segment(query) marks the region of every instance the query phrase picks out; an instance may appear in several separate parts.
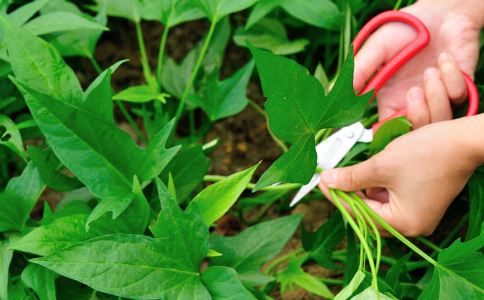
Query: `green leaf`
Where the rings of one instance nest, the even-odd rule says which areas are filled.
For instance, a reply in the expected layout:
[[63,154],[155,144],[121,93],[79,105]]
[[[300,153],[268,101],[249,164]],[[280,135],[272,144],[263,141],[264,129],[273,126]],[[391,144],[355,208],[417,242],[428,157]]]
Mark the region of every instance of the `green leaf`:
[[305,272],[301,267],[301,262],[293,258],[291,258],[286,269],[278,274],[277,280],[281,285],[281,292],[284,293],[289,290],[295,285],[296,285],[311,293],[321,297],[332,299],[331,298],[335,297],[326,285],[311,274]]
[[91,239],[109,234],[118,233],[144,233],[148,221],[150,210],[145,198],[136,198],[131,204],[118,218],[114,220],[108,215],[104,215],[97,220],[90,223],[89,229],[85,228],[89,218],[90,210],[79,209],[79,204],[64,207],[62,211],[54,213],[54,219],[43,221],[41,226],[34,229],[12,245],[11,248],[20,251],[43,256],[47,256],[66,248],[77,245]]
[[239,275],[239,277],[244,284],[253,286],[266,283],[272,281],[272,277],[264,276],[259,273],[260,268],[268,261],[277,255],[292,236],[302,219],[302,215],[293,215],[273,220],[260,223],[241,232],[239,235],[232,237],[213,236],[212,244],[214,249],[222,254],[222,256],[210,259],[213,265],[220,265],[234,268]]
[[233,38],[235,43],[239,46],[246,47],[248,41],[256,47],[261,49],[270,50],[273,54],[284,55],[294,54],[303,51],[309,43],[309,41],[305,39],[289,40],[287,33],[282,23],[275,19],[264,18],[259,22],[249,29],[243,29],[239,28],[236,32]]
[[330,83],[327,75],[326,72],[323,67],[319,62],[314,73],[314,77],[319,80],[325,90],[328,91],[329,91],[330,87]]
[[[95,208],[89,217],[85,228],[89,228],[90,223],[100,218],[105,214],[112,211],[112,218],[115,219],[122,216],[123,214],[128,215],[135,214],[128,218],[130,225],[129,233],[143,233],[145,230],[148,224],[150,216],[150,207],[144,195],[139,181],[135,175],[133,181],[132,193],[133,197],[129,203],[126,203],[118,201],[114,198],[100,202]],[[130,209],[133,205],[136,209]]]
[[57,276],[55,273],[45,268],[34,264],[30,264],[22,271],[21,278],[24,284],[35,291],[39,297],[40,300],[56,300],[55,280]]
[[195,4],[197,4],[204,12],[207,17],[211,22],[216,21],[227,15],[244,10],[248,8],[254,4],[257,0],[239,0],[235,1],[231,0],[194,0]]
[[212,249],[209,249],[209,250],[206,256],[209,257],[217,257],[222,255],[222,254]]
[[477,237],[464,243],[459,240],[455,241],[451,246],[439,253],[438,262],[434,269],[432,279],[419,298],[420,299],[480,299],[484,293],[484,278],[481,273],[484,268],[484,255],[481,250],[484,246],[484,233]]
[[52,95],[57,98],[70,102],[74,99],[79,99],[82,95],[82,90],[79,82],[74,72],[62,60],[58,52],[53,49],[48,43],[39,38],[36,38],[26,31],[18,28],[7,23],[3,22],[4,28],[6,35],[5,41],[9,54],[9,58],[13,72],[18,80],[22,81],[30,88],[46,94]]
[[31,210],[44,189],[45,186],[40,177],[39,171],[32,163],[28,163],[20,176],[12,179],[8,183],[6,188],[0,195],[0,207],[3,207],[0,211],[0,232],[3,232],[11,230],[20,230],[24,228],[25,223],[29,218]]
[[303,228],[301,239],[306,250],[310,252],[310,257],[316,261],[320,265],[326,268],[337,269],[341,268],[331,260],[332,254],[336,247],[341,242],[345,235],[346,230],[345,229],[344,223],[339,213],[333,213],[329,219],[314,233],[308,233]]
[[9,270],[13,255],[13,250],[9,249],[9,244],[5,241],[0,241],[0,299],[4,300],[11,299],[8,292],[9,274]]
[[190,265],[194,267],[201,262],[208,252],[209,248],[209,235],[208,228],[204,223],[198,210],[195,206],[183,212],[178,205],[177,201],[172,196],[164,184],[158,179],[156,179],[156,185],[162,208],[157,221],[154,225],[149,227],[154,236],[161,239],[169,239],[172,244],[177,246],[176,250],[179,256],[183,255],[184,260],[190,261]]
[[143,5],[142,1],[138,0],[125,0],[121,1],[117,0],[96,0],[97,6],[97,10],[101,11],[104,10],[106,11],[107,15],[117,17],[125,18],[134,22],[140,22]]
[[234,204],[245,189],[250,181],[250,180],[258,165],[256,165],[248,169],[232,175],[221,181],[209,186],[202,191],[190,202],[189,209],[196,205],[199,209],[205,224],[209,226],[225,214]]
[[252,192],[254,192],[271,185],[282,182],[305,182],[307,178],[311,178],[315,171],[317,160],[317,156],[315,150],[315,143],[313,135],[309,135],[300,137],[293,143],[289,150],[276,160],[264,173],[258,181]]
[[188,83],[190,76],[195,64],[199,51],[199,47],[194,47],[185,57],[179,66],[173,59],[167,56],[164,60],[162,76],[162,82],[163,88],[171,94],[177,97],[177,98],[181,98],[184,91]]
[[176,240],[170,238],[156,239],[138,235],[117,234],[88,241],[80,245],[69,248],[46,257],[30,260],[62,275],[85,284],[98,291],[122,297],[140,299],[210,299],[210,295],[201,282],[199,271],[200,264],[208,249],[208,232],[207,232],[205,249],[200,245],[187,251],[198,250],[204,250],[203,255],[196,261],[191,260],[192,256],[180,249]]
[[280,139],[293,145],[290,150],[277,160],[261,178],[257,184],[256,190],[281,181],[306,184],[310,179],[316,167],[316,155],[314,141],[315,135],[320,129],[341,127],[349,125],[359,120],[363,115],[371,96],[367,94],[360,96],[355,95],[353,88],[353,72],[354,64],[352,52],[350,51],[347,59],[341,70],[339,77],[330,93],[326,96],[322,86],[318,80],[309,74],[308,70],[289,59],[272,54],[248,45],[255,59],[262,85],[263,93],[268,99],[265,105],[268,115],[269,126],[274,134]]
[[470,206],[469,211],[469,219],[466,237],[466,241],[472,239],[478,236],[481,232],[481,225],[483,224],[484,218],[484,168],[481,167],[476,170],[471,178],[468,183],[468,190]]
[[375,287],[369,287],[364,290],[364,291],[357,295],[352,298],[352,299],[359,300],[371,300],[375,299],[386,300],[392,300],[396,298],[391,297],[379,292],[377,293],[374,288]]
[[395,291],[395,295],[399,298],[403,298],[405,289],[409,289],[401,282],[407,282],[411,281],[411,275],[410,277],[407,267],[406,269],[406,264],[408,263],[412,253],[408,253],[398,259],[396,263],[389,269],[385,277],[385,280],[388,284]]
[[365,278],[365,273],[359,270],[355,273],[355,274],[353,278],[348,285],[347,285],[335,296],[334,300],[344,300],[349,299],[358,288],[361,284]]
[[50,0],[36,0],[21,6],[21,7],[10,13],[7,16],[8,21],[17,26],[21,26],[24,24],[44,7],[49,1]]
[[[29,44],[24,53],[27,57],[35,57],[34,65],[36,72],[30,72],[30,66],[24,60],[17,57],[11,61],[16,78],[14,81],[23,94],[33,116],[54,152],[64,165],[70,169],[89,189],[93,194],[103,200],[100,207],[93,212],[92,220],[107,212],[112,212],[115,218],[132,202],[134,195],[132,185],[135,175],[143,183],[159,175],[163,169],[178,151],[179,147],[165,149],[165,145],[174,123],[171,122],[153,138],[146,149],[139,148],[127,133],[118,128],[113,122],[107,120],[107,111],[111,106],[101,102],[112,102],[110,98],[97,99],[98,105],[92,107],[92,97],[84,95],[74,74],[52,47],[42,40],[14,27],[7,26],[7,45],[11,52],[19,53],[16,48],[20,45]],[[72,155],[72,149],[76,149],[76,155]],[[43,61],[40,66],[35,61]],[[105,96],[110,93],[100,93]],[[93,87],[89,92],[95,91]],[[41,77],[40,83],[37,77]]]
[[316,133],[321,120],[328,116],[322,115],[322,108],[324,108],[324,93],[322,86],[303,66],[298,65],[295,61],[260,50],[250,45],[248,45],[255,59],[261,82],[264,95],[268,100],[265,104],[266,109],[269,116],[269,124],[274,134],[284,141],[288,142],[292,142],[298,137]]
[[159,93],[158,91],[147,85],[139,85],[137,86],[133,86],[126,89],[113,96],[113,100],[119,100],[136,103],[144,103],[149,102],[153,100],[158,100],[163,103],[167,103],[165,98],[170,95],[163,93]]
[[105,99],[111,99],[113,94],[111,83],[111,76],[114,71],[125,61],[120,61],[112,66],[112,67],[102,72],[89,86],[84,93],[83,98],[84,107],[88,110],[97,115],[105,121],[109,123],[114,123],[113,110],[113,105],[112,101],[108,101]]
[[[132,178],[139,174],[139,178],[144,182],[156,177],[176,153],[179,147],[164,150],[165,137],[171,132],[172,123],[155,137],[146,150],[140,149],[127,134],[113,124],[108,123],[82,108],[73,106],[36,91],[31,90],[22,83],[16,82],[25,97],[31,111],[53,150],[62,162],[89,188],[92,193],[102,199],[101,205],[93,213],[92,220],[107,212],[112,211],[115,218],[133,201]],[[79,155],[73,156],[72,149],[76,149]],[[98,171],[93,173],[93,167]]]
[[[177,64],[174,60],[167,56],[164,60],[162,76],[162,86],[167,91],[178,98],[181,98],[190,78],[193,69],[202,47],[203,40],[190,50],[190,51],[183,59],[181,63]],[[229,40],[231,27],[228,18],[224,18],[220,20],[215,28],[214,33],[207,50],[203,64],[204,75],[212,73],[220,69],[223,60],[225,49]],[[192,87],[190,93],[194,94],[196,90]],[[201,79],[202,83],[205,79]]]
[[[80,56],[94,59],[93,58],[94,52],[99,39],[102,34],[105,30],[81,29],[77,30],[73,30],[49,36],[49,42],[59,51],[62,56]],[[66,6],[72,5],[73,7],[70,11],[73,13],[97,23],[100,26],[105,27],[107,24],[107,19],[105,11],[101,10],[94,18],[85,14],[74,5],[72,3],[63,1],[57,2],[53,2],[51,1],[44,10],[48,10],[49,12],[62,11],[68,10]],[[58,3],[63,5],[53,5]]]
[[375,134],[372,142],[370,143],[369,148],[374,153],[382,151],[389,143],[398,137],[411,131],[412,125],[406,117],[398,117],[387,121],[382,125],[378,129]]
[[230,77],[221,82],[216,78],[212,76],[209,79],[204,91],[204,97],[197,103],[207,114],[211,121],[215,121],[223,118],[237,114],[247,106],[248,102],[246,95],[246,91],[254,66],[254,62],[252,61],[246,65]]
[[202,181],[210,165],[210,161],[204,154],[202,147],[198,145],[192,146],[183,146],[180,151],[167,166],[160,177],[166,182],[168,182],[168,174],[171,174],[173,179],[174,185],[176,189],[176,197],[180,202],[187,198],[191,193]]
[[65,192],[74,190],[82,187],[83,186],[81,182],[75,178],[67,176],[58,170],[59,165],[60,167],[60,162],[54,155],[52,151],[41,150],[40,148],[34,147],[28,147],[28,153],[30,158],[35,166],[38,170],[41,178],[44,183],[49,187],[56,191]]
[[276,8],[279,7],[283,0],[260,0],[254,5],[253,9],[252,9],[245,27],[247,29],[251,27],[255,24],[257,23]]
[[304,22],[320,28],[338,30],[340,25],[341,17],[340,12],[336,4],[329,0],[292,0],[288,1],[282,1],[282,7],[287,13]]
[[27,30],[31,33],[35,35],[43,35],[51,33],[61,32],[73,30],[87,29],[92,30],[108,30],[107,28],[98,24],[98,23],[73,13],[67,12],[53,12],[48,14],[42,15],[36,18],[25,24],[23,28]]
[[247,28],[252,26],[265,16],[272,12],[275,8],[282,7],[287,13],[300,20],[308,24],[325,29],[338,29],[341,22],[341,14],[336,4],[329,0],[259,0],[254,7],[250,14],[246,27]]
[[26,155],[24,147],[22,138],[19,130],[16,125],[8,116],[0,114],[0,144],[8,148],[24,160],[26,160]]
[[193,5],[192,0],[144,0],[142,10],[142,15],[143,19],[161,21],[165,26],[172,27],[185,22],[202,18],[205,14],[199,8]]
[[207,289],[214,300],[223,300],[227,299],[240,300],[254,300],[256,299],[243,285],[238,278],[236,271],[232,268],[220,266],[213,266],[206,269],[202,274],[202,280]]

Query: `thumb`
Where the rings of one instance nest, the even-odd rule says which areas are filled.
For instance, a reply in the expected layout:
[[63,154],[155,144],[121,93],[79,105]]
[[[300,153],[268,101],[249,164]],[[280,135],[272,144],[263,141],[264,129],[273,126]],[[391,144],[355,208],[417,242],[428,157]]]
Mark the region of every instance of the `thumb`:
[[322,173],[321,180],[326,186],[347,191],[356,191],[368,188],[381,186],[380,181],[375,176],[375,158],[373,158],[353,166],[343,168],[327,170]]

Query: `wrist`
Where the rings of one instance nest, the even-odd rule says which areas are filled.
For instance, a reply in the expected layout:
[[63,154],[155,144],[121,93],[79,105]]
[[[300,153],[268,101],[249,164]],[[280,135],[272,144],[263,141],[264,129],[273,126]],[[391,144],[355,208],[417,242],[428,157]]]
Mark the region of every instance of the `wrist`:
[[458,120],[459,122],[456,127],[456,135],[455,135],[458,140],[455,144],[466,149],[466,153],[476,168],[484,164],[484,114],[480,114],[475,116],[462,118]]

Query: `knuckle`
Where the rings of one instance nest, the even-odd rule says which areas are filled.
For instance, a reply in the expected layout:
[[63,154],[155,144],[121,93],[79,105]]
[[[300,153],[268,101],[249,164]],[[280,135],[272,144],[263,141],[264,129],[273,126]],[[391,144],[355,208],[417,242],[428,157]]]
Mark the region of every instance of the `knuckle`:
[[467,90],[465,85],[458,85],[450,90],[449,93],[450,98],[460,100],[465,98]]
[[408,221],[404,223],[400,226],[400,232],[405,236],[409,237],[428,236],[432,234],[435,230],[436,226],[437,225],[420,223],[414,220],[410,221]]
[[385,178],[389,175],[388,164],[383,160],[385,159],[381,159],[381,154],[378,158],[377,156],[376,159],[370,160],[371,166],[370,166],[373,171],[375,177],[380,178]]
[[346,189],[350,188],[355,185],[356,181],[356,176],[354,170],[353,172],[353,168],[349,168],[349,169],[342,173],[342,182],[344,186],[341,188]]

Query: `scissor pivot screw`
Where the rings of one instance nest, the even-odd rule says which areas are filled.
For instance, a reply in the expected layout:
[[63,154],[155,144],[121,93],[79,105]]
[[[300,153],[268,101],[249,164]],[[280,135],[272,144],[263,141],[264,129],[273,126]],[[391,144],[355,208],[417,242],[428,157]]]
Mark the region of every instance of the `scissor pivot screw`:
[[348,138],[353,138],[355,134],[354,133],[354,132],[350,130],[351,131],[347,131],[346,136]]

